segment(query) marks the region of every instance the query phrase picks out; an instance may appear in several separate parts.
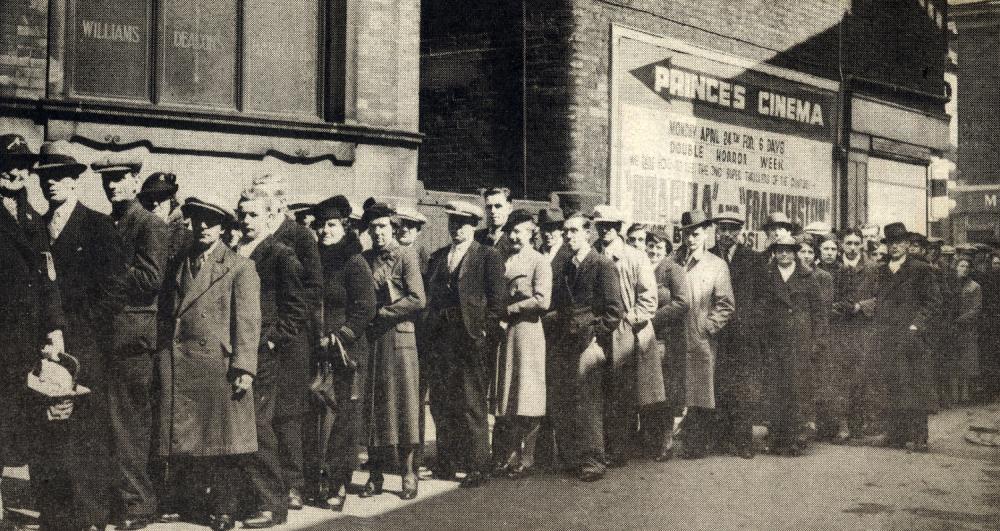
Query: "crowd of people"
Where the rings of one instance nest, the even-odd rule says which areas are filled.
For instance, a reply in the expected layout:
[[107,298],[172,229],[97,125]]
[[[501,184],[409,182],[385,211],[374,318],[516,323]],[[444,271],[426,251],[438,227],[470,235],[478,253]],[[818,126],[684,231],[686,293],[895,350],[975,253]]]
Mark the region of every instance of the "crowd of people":
[[[417,210],[370,199],[357,211],[342,194],[313,204],[288,204],[281,177],[261,175],[243,192],[235,208],[207,195],[178,200],[177,176],[156,171],[141,179],[143,162],[119,156],[92,164],[112,206],[108,216],[80,204],[76,185],[86,170],[61,141],[43,144],[36,155],[19,135],[0,135],[0,266],[6,272],[0,294],[0,394],[0,465],[28,465],[43,530],[140,529],[155,521],[199,521],[215,529],[275,527],[306,502],[341,511],[351,493],[363,498],[384,495],[384,473],[399,472],[402,500],[418,497],[421,466],[466,488],[531,475],[543,467],[593,482],[632,459],[697,459],[716,452],[752,459],[759,450],[785,456],[800,456],[814,440],[928,451],[928,414],[995,392],[980,375],[995,364],[996,279],[974,247],[958,252],[894,222],[880,231],[800,227],[780,211],[768,216],[764,252],[748,247],[740,208],[682,214],[679,247],[662,227],[627,224],[624,214],[608,204],[581,211],[514,209],[508,189],[486,189],[482,206],[458,200],[447,204],[449,244],[428,253],[419,241],[428,219]],[[74,382],[48,394],[26,385],[26,375],[57,380],[53,366],[66,367]],[[25,187],[29,174],[36,174],[49,209],[43,216],[31,209]],[[424,455],[427,403],[436,430],[435,452]],[[352,490],[352,474],[363,465],[370,473],[362,489]],[[755,443],[754,425],[767,426],[764,443]],[[359,464],[359,448],[367,448],[367,463]]]

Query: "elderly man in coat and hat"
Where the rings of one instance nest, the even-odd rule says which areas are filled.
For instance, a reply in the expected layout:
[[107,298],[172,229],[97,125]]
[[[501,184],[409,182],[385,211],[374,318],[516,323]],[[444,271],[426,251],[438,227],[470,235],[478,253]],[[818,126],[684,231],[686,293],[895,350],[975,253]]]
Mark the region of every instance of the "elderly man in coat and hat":
[[[26,414],[32,409],[24,391],[25,376],[39,362],[42,345],[50,343],[45,350],[53,357],[63,351],[63,330],[65,323],[49,245],[49,238],[41,218],[28,203],[25,185],[31,166],[37,157],[20,134],[0,135],[0,196],[3,206],[0,210],[0,287],[0,369],[0,426],[0,477],[5,466],[18,467],[27,463],[29,446]],[[0,498],[0,521],[3,517],[2,496]]]
[[428,363],[431,409],[437,428],[438,452],[435,475],[447,479],[453,476],[459,466],[466,465],[468,474],[462,483],[462,487],[477,487],[484,482],[491,466],[488,413],[489,369],[494,366],[496,353],[491,347],[498,344],[499,321],[505,314],[505,300],[504,259],[494,247],[482,244],[475,240],[475,227],[483,218],[483,209],[462,201],[449,202],[446,209],[452,243],[433,252],[428,263],[427,283],[428,305],[425,331],[438,339],[432,346]]
[[237,491],[241,461],[258,450],[255,417],[254,377],[257,373],[261,334],[260,281],[253,262],[229,249],[221,240],[224,222],[235,217],[231,211],[212,199],[189,198],[181,208],[193,227],[193,242],[169,264],[165,274],[167,282],[160,299],[160,319],[167,322],[170,334],[169,363],[161,363],[159,454],[170,460],[172,467],[171,481],[177,486],[175,507],[191,508],[199,499],[183,491],[196,478],[206,479],[211,488],[210,510],[212,530],[223,531],[234,528],[238,506]]
[[592,216],[597,236],[594,248],[614,264],[618,273],[619,291],[624,311],[623,318],[612,337],[613,344],[611,354],[611,383],[605,405],[605,451],[610,467],[621,467],[627,463],[628,453],[638,412],[642,408],[661,403],[666,399],[661,365],[651,320],[657,309],[657,287],[652,265],[645,252],[627,245],[623,238],[624,214],[610,205],[598,205],[594,209]]
[[164,222],[142,207],[137,198],[140,186],[138,174],[142,166],[140,161],[126,155],[115,155],[92,164],[91,168],[100,175],[105,193],[112,206],[111,217],[122,239],[126,266],[123,279],[126,306],[114,318],[108,369],[111,377],[108,395],[115,470],[114,486],[123,510],[116,527],[123,530],[143,529],[153,518],[158,506],[148,471],[152,423],[152,400],[153,360],[157,345],[157,297],[162,286],[167,249],[167,227]]
[[735,310],[732,314],[728,325],[720,334],[719,349],[715,372],[716,408],[716,427],[714,441],[721,449],[729,451],[744,458],[753,458],[755,452],[752,439],[752,418],[756,401],[756,391],[759,385],[760,357],[759,338],[750,324],[749,319],[754,289],[764,271],[767,260],[740,240],[746,216],[737,204],[735,208],[717,213],[712,219],[715,229],[716,245],[709,251],[724,260],[728,264],[735,302]]
[[108,352],[111,346],[112,318],[122,310],[124,302],[122,281],[126,266],[122,242],[111,218],[86,207],[79,202],[77,193],[78,179],[87,167],[73,158],[69,142],[58,141],[43,144],[39,158],[32,171],[38,175],[49,209],[43,219],[47,225],[53,263],[50,272],[58,284],[66,322],[65,333],[66,350],[79,360],[78,383],[90,389],[91,393],[76,403],[69,419],[62,423],[41,422],[36,440],[44,442],[32,454],[31,479],[38,485],[40,522],[46,529],[103,529],[108,519],[110,482],[108,396],[111,383],[107,370]]
[[715,407],[715,366],[719,348],[719,334],[727,325],[735,308],[735,304],[728,266],[724,260],[708,251],[706,244],[711,221],[702,210],[682,213],[681,223],[687,251],[683,264],[688,276],[689,295],[691,306],[687,316],[687,339],[686,390],[688,411],[682,427],[684,446],[684,457],[693,459],[704,457],[707,452],[708,438],[713,422],[713,411]]
[[888,249],[888,263],[878,266],[873,298],[858,303],[859,308],[872,317],[877,333],[878,354],[883,371],[882,378],[888,396],[884,414],[888,445],[918,451],[928,451],[928,414],[936,408],[936,395],[934,387],[934,360],[929,348],[932,330],[932,317],[941,304],[941,295],[935,273],[926,262],[909,256],[911,234],[901,222],[886,225],[883,233]]

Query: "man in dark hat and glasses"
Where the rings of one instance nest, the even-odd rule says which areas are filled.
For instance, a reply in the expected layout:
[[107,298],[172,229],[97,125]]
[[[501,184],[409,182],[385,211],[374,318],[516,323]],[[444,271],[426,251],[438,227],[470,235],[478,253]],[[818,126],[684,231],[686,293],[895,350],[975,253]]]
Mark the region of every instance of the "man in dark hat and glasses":
[[[23,389],[26,375],[40,359],[39,351],[47,341],[46,351],[52,358],[63,351],[63,330],[65,326],[47,234],[41,219],[28,204],[25,186],[26,177],[36,158],[21,135],[0,135],[0,195],[4,208],[0,209],[0,268],[4,273],[0,278],[0,347],[0,418],[0,477],[5,466],[23,466],[27,462],[30,431],[26,429],[29,404]],[[3,516],[2,501],[0,497],[0,520]]]

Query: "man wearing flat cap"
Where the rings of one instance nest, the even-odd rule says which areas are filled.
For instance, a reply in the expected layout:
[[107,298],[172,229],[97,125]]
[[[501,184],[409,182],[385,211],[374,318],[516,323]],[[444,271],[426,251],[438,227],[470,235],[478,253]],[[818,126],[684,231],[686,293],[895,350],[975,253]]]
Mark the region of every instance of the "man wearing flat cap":
[[887,396],[884,416],[887,432],[887,442],[890,446],[920,451],[928,451],[928,414],[936,408],[934,386],[934,360],[928,348],[930,328],[935,310],[941,303],[941,295],[935,275],[929,265],[908,255],[911,234],[901,222],[886,225],[883,232],[888,250],[888,262],[878,267],[873,298],[858,304],[875,324],[879,359],[884,372],[882,379]]
[[798,239],[780,234],[768,249],[773,258],[760,284],[754,292],[750,308],[752,322],[757,326],[762,341],[768,404],[770,450],[778,455],[799,456],[803,450],[798,439],[803,401],[811,400],[811,371],[810,362],[814,348],[827,337],[827,315],[826,304],[820,296],[820,288],[815,276],[810,271],[797,263],[796,254],[801,244]]
[[657,309],[657,288],[653,268],[646,253],[626,244],[623,238],[624,216],[619,210],[609,205],[597,205],[592,213],[598,239],[594,245],[595,249],[613,262],[618,273],[619,291],[624,311],[623,318],[612,337],[613,344],[610,364],[612,381],[606,401],[604,425],[606,456],[611,467],[620,467],[626,464],[630,445],[635,434],[630,433],[639,410],[666,401],[662,370],[651,320]]
[[192,197],[181,208],[193,228],[193,241],[166,268],[166,285],[160,299],[160,318],[170,332],[169,363],[160,364],[161,377],[158,454],[171,462],[172,500],[162,500],[165,512],[179,512],[202,500],[204,493],[187,492],[200,477],[212,488],[209,502],[211,529],[223,531],[235,527],[240,465],[258,450],[255,416],[255,383],[261,338],[260,281],[253,261],[237,254],[222,243],[223,223],[236,216],[217,200]]
[[123,309],[125,300],[122,280],[126,273],[124,246],[112,219],[86,207],[78,201],[77,188],[79,178],[86,168],[72,156],[68,141],[45,143],[33,170],[39,177],[43,194],[50,206],[44,218],[47,226],[53,260],[54,276],[59,287],[66,321],[65,336],[66,350],[80,361],[77,383],[92,389],[87,397],[75,403],[72,415],[64,424],[42,423],[38,441],[48,441],[35,452],[30,478],[38,484],[40,523],[46,529],[86,529],[91,526],[103,529],[108,520],[111,467],[108,444],[110,431],[108,393],[113,382],[106,368],[111,347],[113,317]]
[[493,363],[490,345],[496,345],[499,334],[499,322],[505,311],[504,259],[494,248],[475,241],[475,228],[483,217],[483,209],[462,201],[452,201],[446,207],[451,243],[431,254],[428,265],[428,310],[426,332],[437,339],[432,346],[428,362],[431,409],[437,430],[437,461],[434,471],[436,477],[449,480],[459,468],[464,468],[468,474],[461,484],[465,487],[477,487],[485,481],[490,467],[490,453],[488,411],[489,370]]
[[687,252],[682,265],[688,276],[689,297],[691,306],[687,316],[687,351],[685,385],[688,410],[682,425],[685,458],[697,459],[706,456],[709,434],[712,427],[715,405],[715,365],[718,354],[720,333],[727,325],[735,308],[735,304],[728,266],[725,261],[708,251],[706,242],[711,221],[702,210],[682,213],[681,222]]
[[153,359],[157,344],[157,297],[162,285],[167,249],[167,227],[164,222],[142,207],[137,199],[140,183],[138,177],[142,162],[120,155],[90,165],[100,175],[105,193],[112,206],[111,217],[122,239],[126,269],[121,280],[125,289],[125,308],[114,317],[112,340],[108,370],[111,377],[108,396],[115,469],[114,487],[124,509],[116,527],[125,530],[142,529],[153,519],[157,506],[152,483],[148,473],[152,420],[152,399]]
[[753,290],[768,261],[740,240],[746,217],[738,204],[734,208],[719,212],[711,219],[715,229],[716,245],[709,251],[727,262],[734,296],[735,309],[727,326],[720,332],[718,356],[716,360],[715,378],[716,402],[716,424],[713,440],[721,449],[746,458],[752,458],[754,454],[752,435],[752,416],[756,400],[755,390],[759,384],[756,377],[760,369],[760,349],[759,340],[748,320],[749,305],[753,299]]
[[20,467],[27,463],[29,456],[28,412],[32,409],[23,390],[25,377],[39,360],[39,352],[46,342],[46,350],[57,354],[63,352],[63,331],[65,324],[47,233],[41,217],[28,204],[25,183],[29,170],[36,158],[21,135],[0,135],[0,196],[4,204],[0,211],[0,292],[0,363],[0,434],[0,477],[4,467]]

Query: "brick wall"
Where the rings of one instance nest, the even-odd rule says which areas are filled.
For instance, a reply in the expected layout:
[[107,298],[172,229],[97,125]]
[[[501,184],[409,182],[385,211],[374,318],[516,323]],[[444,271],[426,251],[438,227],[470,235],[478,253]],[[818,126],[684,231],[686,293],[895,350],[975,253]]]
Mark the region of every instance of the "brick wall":
[[47,43],[47,2],[43,0],[0,0],[0,97],[42,98],[45,91]]
[[998,125],[1000,121],[1000,106],[996,105],[1000,97],[1000,24],[991,27],[969,28],[959,28],[957,43],[958,65],[959,134],[959,164],[961,179],[972,184],[1000,183],[1000,151],[998,147]]

